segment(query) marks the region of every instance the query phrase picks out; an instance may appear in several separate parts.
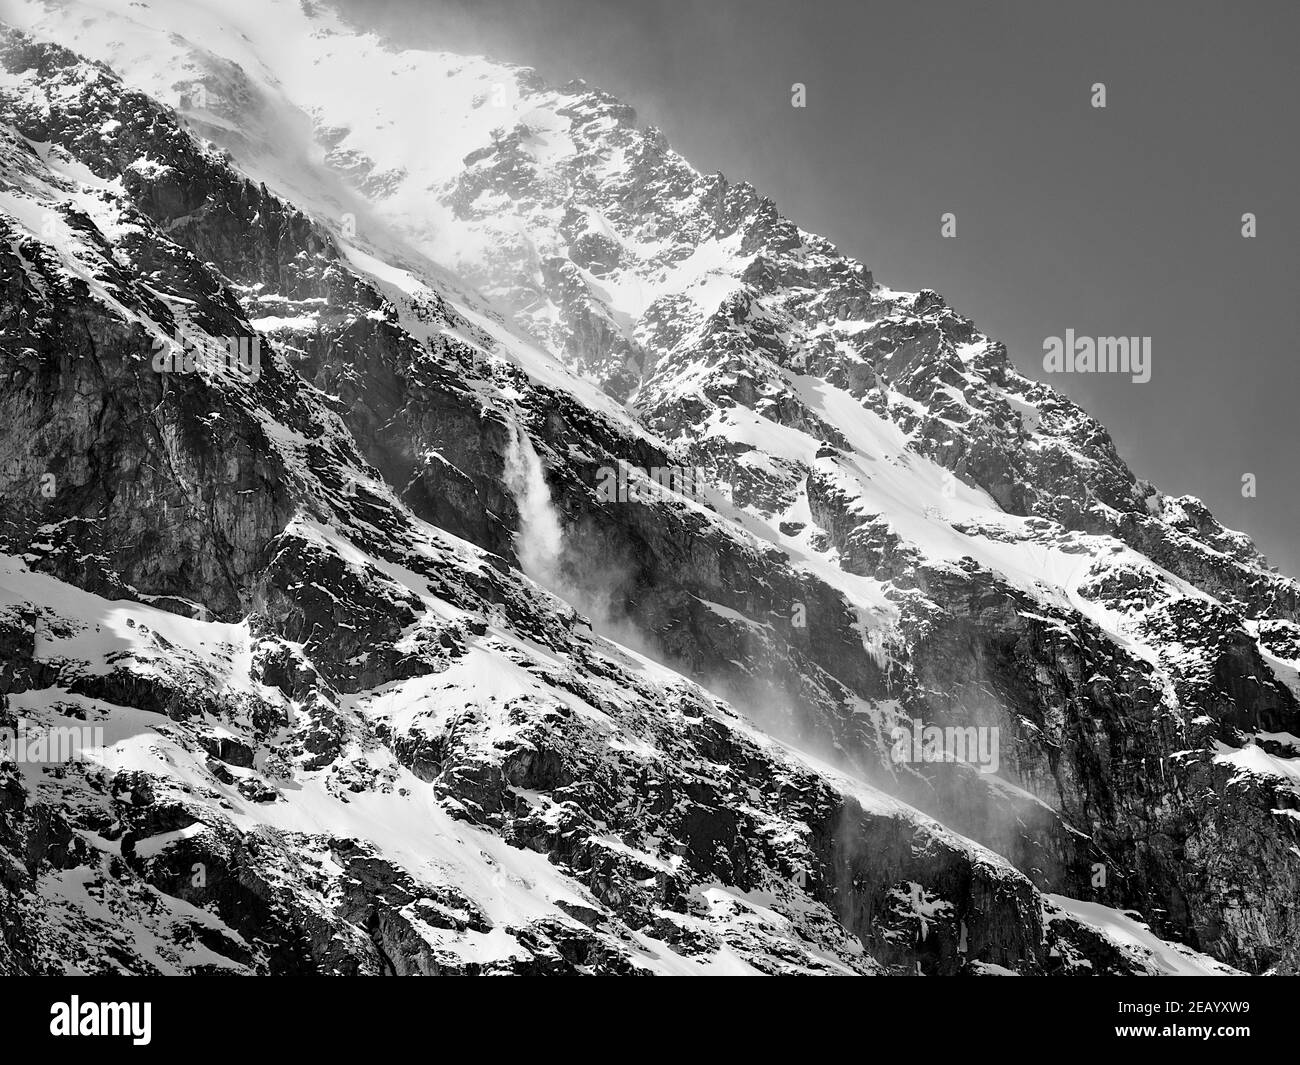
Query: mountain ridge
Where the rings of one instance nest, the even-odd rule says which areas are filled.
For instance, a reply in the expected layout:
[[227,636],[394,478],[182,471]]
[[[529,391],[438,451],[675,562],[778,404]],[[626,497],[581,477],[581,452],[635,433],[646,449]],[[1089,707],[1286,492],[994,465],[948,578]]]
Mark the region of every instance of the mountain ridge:
[[[80,491],[50,504],[75,550],[32,553],[48,525],[5,533],[13,554],[93,591],[136,583],[246,625],[270,646],[252,670],[304,724],[283,736],[253,715],[226,744],[204,730],[241,711],[141,695],[138,675],[98,689],[94,698],[203,720],[179,745],[217,750],[199,776],[227,802],[286,802],[264,766],[366,786],[342,754],[360,734],[464,817],[580,873],[601,906],[579,905],[584,928],[608,906],[635,935],[658,922],[720,928],[767,900],[698,886],[772,876],[798,899],[810,882],[839,965],[866,971],[1161,969],[1078,918],[1055,917],[1045,893],[1138,910],[1153,928],[1250,970],[1293,966],[1297,935],[1285,899],[1295,880],[1296,588],[1194,499],[1162,497],[1128,470],[1102,427],[1054,391],[1016,374],[1002,349],[931,292],[894,294],[820,238],[802,232],[748,186],[697,175],[608,95],[549,90],[525,74],[506,92],[571,102],[525,109],[514,128],[469,150],[443,184],[441,236],[402,227],[427,182],[410,160],[372,158],[322,109],[323,165],[282,184],[322,190],[342,176],[400,242],[387,262],[338,200],[318,222],[248,177],[276,170],[234,122],[248,70],[227,60],[191,125],[229,138],[223,151],[204,148],[158,105],[69,54],[10,35],[0,51],[14,134],[5,176],[51,164],[32,144],[61,145],[46,210],[94,175],[128,211],[60,217],[98,235],[90,278],[161,267],[175,299],[139,294],[139,306],[165,334],[182,304],[209,336],[253,333],[271,347],[266,383],[209,382],[236,404],[235,477],[180,523],[203,565],[196,572],[158,538],[153,550],[103,549],[102,534],[163,525],[155,500],[89,522]],[[659,915],[610,901],[632,891],[626,869],[607,883],[587,819],[608,811],[589,779],[644,807],[646,784],[628,785],[576,735],[559,744],[544,711],[494,723],[511,755],[459,750],[445,708],[405,731],[386,724],[387,685],[414,685],[479,635],[462,624],[421,639],[430,588],[388,571],[404,543],[443,540],[455,541],[438,595],[506,604],[506,639],[584,647],[571,612],[721,692],[752,721],[841,765],[817,769],[820,789],[848,768],[914,826],[936,816],[964,873],[929,862],[921,828],[906,860],[871,827],[868,850],[817,843],[812,870],[777,849],[743,860],[764,832],[741,808],[765,798],[736,787],[704,803],[704,819],[665,803],[663,832],[686,846],[689,885],[659,897]],[[1001,730],[1006,774],[991,779],[966,765],[892,763],[889,729],[911,719]],[[346,965],[460,966],[411,914],[394,941],[367,925],[399,920],[352,889],[336,909],[314,903],[315,919],[371,934]],[[93,469],[33,434],[28,466],[116,497],[150,456],[120,432],[101,439],[82,426],[79,439],[116,460]],[[553,926],[512,937],[536,964],[614,971],[631,964],[607,939]],[[528,492],[564,531],[539,613],[498,586],[529,554]],[[620,462],[639,470],[683,464],[706,471],[703,496],[600,501],[600,471]],[[8,701],[70,683],[29,652],[15,628]],[[77,393],[55,383],[44,392],[8,393],[15,440],[26,409],[75,424]],[[16,306],[43,305],[26,250],[45,222],[29,212],[7,269]],[[141,863],[117,854],[151,888],[176,898],[179,838]],[[586,691],[606,667],[586,651],[582,668],[553,671],[546,683]],[[754,757],[698,725],[692,759],[721,741],[728,764]],[[536,459],[529,492],[508,471],[510,451],[525,444]],[[410,883],[375,885],[349,860],[344,881],[416,899]],[[246,484],[278,501],[250,520],[238,510]],[[6,328],[4,353],[28,374],[38,347],[16,343]],[[997,851],[992,887],[955,886]],[[751,967],[773,947],[736,936]],[[805,831],[826,834],[823,815],[800,807]],[[458,253],[420,276],[442,241]],[[351,574],[357,536],[372,560]],[[478,672],[459,695],[480,707]],[[495,934],[475,916],[457,934]],[[187,443],[172,456],[208,469]],[[576,830],[586,841],[580,856],[561,840]],[[981,891],[1018,900],[984,909]],[[222,565],[220,541],[248,562]],[[663,857],[640,851],[643,874]]]

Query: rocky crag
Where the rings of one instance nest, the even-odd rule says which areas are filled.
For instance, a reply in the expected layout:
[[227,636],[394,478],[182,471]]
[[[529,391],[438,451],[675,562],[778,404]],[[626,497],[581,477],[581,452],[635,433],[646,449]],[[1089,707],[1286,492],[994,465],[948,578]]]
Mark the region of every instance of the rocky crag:
[[[401,51],[310,5],[241,2],[203,8],[19,4],[0,39],[0,712],[8,729],[100,729],[101,745],[84,759],[0,761],[0,972],[480,973],[1040,973],[1293,972],[1300,968],[1300,673],[1297,587],[1191,497],[1169,498],[1128,470],[1103,427],[1059,393],[1018,373],[1002,347],[932,292],[895,293],[745,184],[698,173],[622,103],[580,82],[552,89],[530,71],[463,56]],[[895,729],[930,726],[995,737],[998,764],[899,756]]]

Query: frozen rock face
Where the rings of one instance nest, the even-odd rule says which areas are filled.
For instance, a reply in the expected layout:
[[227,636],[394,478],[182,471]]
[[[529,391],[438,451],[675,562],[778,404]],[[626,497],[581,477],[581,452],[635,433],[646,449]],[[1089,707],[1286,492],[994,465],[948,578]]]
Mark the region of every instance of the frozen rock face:
[[[894,293],[744,184],[698,174],[618,101],[579,82],[552,90],[528,71],[446,54],[398,52],[303,4],[241,1],[205,8],[18,4],[0,40],[0,707],[6,727],[103,729],[94,755],[58,764],[11,758],[0,764],[0,971],[1109,973],[1300,970],[1300,703],[1297,589],[1193,498],[1170,499],[1128,471],[1104,429],[1061,395],[1018,374],[1004,350],[932,293]],[[995,742],[996,759],[927,757],[926,726]],[[247,357],[168,362],[178,336]]]

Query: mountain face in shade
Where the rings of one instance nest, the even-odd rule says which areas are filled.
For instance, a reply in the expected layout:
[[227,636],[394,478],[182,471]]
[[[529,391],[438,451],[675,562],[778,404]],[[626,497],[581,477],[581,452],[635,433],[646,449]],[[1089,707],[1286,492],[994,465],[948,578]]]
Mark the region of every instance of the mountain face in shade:
[[[0,973],[1102,973],[1300,972],[1300,589],[1193,497],[1168,497],[1127,469],[1104,427],[1058,392],[1017,372],[1003,347],[931,291],[897,293],[744,183],[698,173],[623,103],[579,81],[553,89],[529,70],[458,55],[403,50],[313,4],[266,0],[45,5],[24,0],[6,7],[0,58],[0,723],[11,738],[0,771]],[[78,758],[25,757],[58,731],[95,740]]]

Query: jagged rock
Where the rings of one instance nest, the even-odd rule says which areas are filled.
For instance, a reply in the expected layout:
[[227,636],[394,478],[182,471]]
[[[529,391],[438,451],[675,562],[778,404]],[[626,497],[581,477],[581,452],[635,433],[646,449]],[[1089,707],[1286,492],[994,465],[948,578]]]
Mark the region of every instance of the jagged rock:
[[[194,46],[157,9],[133,9],[166,74],[119,47],[113,6],[77,23],[79,4],[30,16],[32,33],[0,31],[0,211],[0,709],[6,726],[104,728],[107,757],[49,765],[0,763],[0,971],[331,973],[1129,973],[1300,968],[1297,587],[1191,497],[1168,498],[1129,472],[1105,429],[1062,395],[1017,373],[1002,347],[932,292],[895,293],[745,183],[699,174],[624,105],[578,81],[552,90],[534,72],[431,54],[400,68],[323,10],[270,0],[303,49],[354,49],[374,80],[435,101],[430,129],[362,139],[375,98],[291,97],[263,40],[265,70],[242,66],[221,36]],[[999,736],[998,766],[896,759],[894,729],[914,722]],[[157,371],[154,356],[175,333],[259,342],[257,373],[229,364]],[[602,498],[603,472],[623,465],[648,486],[652,469],[704,471],[621,499]],[[313,128],[325,162],[305,164],[277,130]],[[190,74],[207,106],[160,102]],[[458,151],[418,152],[444,122]]]

